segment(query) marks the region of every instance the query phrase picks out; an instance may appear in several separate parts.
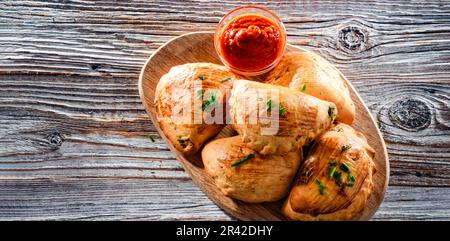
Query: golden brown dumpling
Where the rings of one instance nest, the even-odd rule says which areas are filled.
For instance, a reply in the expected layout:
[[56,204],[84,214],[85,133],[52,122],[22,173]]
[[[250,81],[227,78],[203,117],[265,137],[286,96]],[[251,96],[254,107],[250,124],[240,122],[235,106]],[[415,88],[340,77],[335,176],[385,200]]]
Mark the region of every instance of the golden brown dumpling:
[[373,187],[372,177],[376,170],[373,160],[374,156],[374,151],[368,144],[365,137],[361,133],[356,131],[351,127],[345,124],[339,124],[334,127],[322,135],[317,141],[308,154],[295,180],[289,196],[283,208],[283,212],[290,218],[294,220],[349,220],[362,210],[372,191]]
[[[255,203],[276,201],[282,198],[288,194],[290,186],[301,161],[301,151],[290,152],[283,155],[269,155],[263,156],[244,146],[239,136],[232,137],[214,140],[205,145],[202,151],[202,157],[206,173],[212,177],[220,190],[227,196],[247,202]],[[240,160],[242,163],[238,164]]]
[[265,81],[267,83],[289,87],[296,90],[302,91],[307,94],[314,96],[320,99],[335,103],[339,112],[336,120],[348,124],[352,124],[355,114],[355,107],[350,95],[348,88],[342,75],[337,69],[322,57],[312,52],[302,51],[294,51],[285,54],[279,64],[266,76]]
[[[313,139],[326,130],[334,120],[336,115],[339,115],[334,104],[285,87],[244,80],[238,80],[234,82],[229,102],[231,110],[230,111],[234,129],[238,132],[246,146],[263,154],[282,154],[300,149],[304,144]],[[278,94],[278,98],[272,98],[271,91]],[[258,95],[268,91],[267,96]]]
[[[218,133],[224,125],[225,109],[226,97],[231,88],[235,75],[222,66],[210,63],[191,63],[172,67],[168,73],[162,76],[156,88],[155,97],[156,115],[161,128],[165,135],[178,150],[189,155],[196,153],[203,143],[210,138]],[[208,116],[213,116],[218,119],[209,118],[209,123],[205,123],[207,110],[218,115],[208,114]],[[222,115],[218,114],[213,107],[222,107]]]

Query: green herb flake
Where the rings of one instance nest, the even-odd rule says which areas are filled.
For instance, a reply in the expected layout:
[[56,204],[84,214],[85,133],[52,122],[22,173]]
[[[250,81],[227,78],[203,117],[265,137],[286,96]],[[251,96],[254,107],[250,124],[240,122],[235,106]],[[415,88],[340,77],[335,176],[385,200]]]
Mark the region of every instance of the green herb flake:
[[316,178],[315,181],[319,186],[319,191],[320,195],[324,195],[324,189],[327,187],[319,180],[321,179]]
[[353,182],[357,181],[356,180],[356,177],[352,175],[351,174],[348,178]]
[[205,100],[204,104],[203,102],[202,104],[202,108],[203,112],[210,104],[210,101],[209,100]]
[[239,165],[245,162],[254,157],[254,155],[252,154],[251,154],[247,155],[247,156],[243,158],[238,161],[231,164],[231,167],[234,167]]
[[217,93],[213,93],[215,94],[209,94],[208,98],[202,103],[202,110],[204,111],[208,106],[215,105],[217,102]]
[[202,80],[202,81],[206,79],[206,77],[204,76],[198,76],[198,79]]
[[341,187],[342,186],[341,179],[342,173],[340,172],[335,172],[334,174],[335,182],[338,187]]
[[197,95],[198,99],[203,99],[203,98],[205,91],[206,90],[202,89],[197,91]]
[[329,107],[328,111],[328,115],[330,119],[330,121],[333,121],[334,119],[334,109],[336,108],[330,107]]
[[344,171],[346,173],[350,171],[350,167],[345,163],[343,161],[340,167],[340,170]]
[[149,135],[148,138],[149,138],[151,142],[155,142],[155,138],[151,135]]
[[350,149],[351,147],[351,145],[344,145],[343,147],[342,145],[341,153],[342,153]]
[[232,79],[232,77],[226,77],[220,81],[222,82],[220,83],[223,83],[228,81]]
[[266,109],[267,113],[269,111],[271,111],[272,105],[272,100],[270,97],[266,102],[266,106],[267,104]]
[[349,171],[347,178],[346,186],[347,185],[349,187],[353,187],[356,181],[356,177],[352,175],[351,174]]
[[336,167],[332,167],[334,168],[330,169],[329,176],[331,179],[333,178],[334,174],[336,171]]
[[337,162],[335,161],[327,163],[331,166],[337,166]]
[[303,84],[302,89],[301,87],[301,92],[304,92],[307,88],[306,84]]
[[[285,117],[287,113],[287,109],[280,104],[282,103],[278,103],[279,111],[280,115],[283,117]],[[271,111],[272,107],[272,100],[270,97],[266,102],[266,110],[267,112]]]
[[282,103],[279,103],[279,107],[280,115],[283,117],[285,117],[287,112],[287,109],[280,104]]

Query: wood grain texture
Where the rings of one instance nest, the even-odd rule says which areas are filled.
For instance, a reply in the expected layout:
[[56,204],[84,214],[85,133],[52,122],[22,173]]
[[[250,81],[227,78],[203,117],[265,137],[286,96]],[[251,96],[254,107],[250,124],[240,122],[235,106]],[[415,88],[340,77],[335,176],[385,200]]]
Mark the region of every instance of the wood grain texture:
[[[191,31],[213,30],[220,17],[233,8],[244,4],[248,1],[109,1],[17,1],[7,0],[0,3],[0,184],[21,182],[24,195],[11,191],[0,201],[0,218],[27,218],[22,206],[13,203],[34,202],[29,206],[30,219],[55,218],[89,215],[70,205],[63,187],[37,181],[23,182],[37,178],[56,180],[74,179],[70,182],[86,186],[91,179],[100,177],[104,186],[123,181],[161,182],[161,188],[154,191],[164,194],[164,186],[172,185],[173,181],[190,183],[188,176],[157,134],[140,103],[137,86],[139,72],[146,59],[160,46],[172,37]],[[450,184],[450,6],[449,1],[430,1],[426,3],[405,1],[324,1],[304,2],[284,1],[275,3],[257,2],[273,10],[284,20],[288,33],[288,42],[318,52],[342,71],[356,88],[378,122],[387,145],[391,166],[390,184],[384,203],[373,219],[450,219],[448,200]],[[169,212],[142,210],[141,214],[161,219],[220,219],[228,217],[219,211],[211,213],[212,204],[184,210],[186,203],[173,198],[165,200],[176,208]],[[134,217],[134,207],[123,204],[124,195],[110,195],[110,201],[123,205],[108,218],[124,219]],[[58,215],[55,207],[52,216],[40,211],[40,207],[49,206],[57,200],[67,200],[65,211]],[[124,185],[117,193],[138,190],[138,185]],[[29,196],[40,197],[39,186],[46,187],[48,195],[35,199]],[[416,115],[404,114],[415,106],[421,107]],[[92,203],[92,209],[104,210],[101,203]],[[149,141],[146,135],[155,135],[156,143]],[[199,190],[193,191],[191,195],[201,195]],[[85,189],[79,190],[81,197]]]
[[[214,203],[204,196],[203,192],[190,180],[183,181],[177,180],[99,178],[51,178],[53,179],[39,178],[35,179],[4,179],[0,184],[0,220],[236,220],[226,215]],[[390,188],[380,209],[374,216],[372,220],[402,220],[406,218],[420,220],[447,220],[450,213],[447,204],[450,200],[450,190],[441,188],[401,187],[396,186]]]
[[[253,204],[239,201],[225,196],[214,183],[213,179],[204,172],[202,162],[198,156],[187,156],[178,151],[164,134],[157,120],[155,101],[155,91],[160,78],[174,66],[187,63],[198,62],[207,62],[221,64],[214,47],[214,32],[193,32],[172,39],[155,51],[143,67],[139,79],[139,93],[144,106],[159,134],[165,139],[173,153],[182,164],[185,169],[204,192],[218,205],[232,215],[242,220],[251,220],[255,221],[268,220],[285,220],[280,207],[284,199],[276,203]],[[350,83],[344,77],[350,92],[351,97],[355,105],[356,115],[352,127],[364,134],[370,146],[374,149],[376,154],[374,160],[377,171],[373,178],[374,189],[362,213],[354,216],[354,220],[369,220],[377,210],[383,199],[389,178],[389,161],[387,156],[385,144],[376,123],[361,98]],[[305,51],[305,50],[288,44],[285,52],[296,51]],[[219,134],[220,138],[233,136]]]

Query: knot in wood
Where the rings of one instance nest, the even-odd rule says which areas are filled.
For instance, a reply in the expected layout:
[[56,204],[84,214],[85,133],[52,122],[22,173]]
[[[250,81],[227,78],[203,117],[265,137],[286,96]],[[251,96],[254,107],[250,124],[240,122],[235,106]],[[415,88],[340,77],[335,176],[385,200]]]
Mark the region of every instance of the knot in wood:
[[358,27],[354,26],[349,26],[340,30],[338,36],[338,40],[340,45],[344,48],[348,50],[355,51],[361,51],[365,49],[367,41],[367,32]]
[[59,132],[55,132],[51,133],[51,134],[47,136],[47,139],[52,146],[57,147],[61,146],[63,141],[63,137],[61,136]]
[[416,131],[424,129],[428,127],[431,123],[432,113],[430,107],[423,101],[418,99],[412,98],[397,100],[389,109],[389,119],[397,126],[403,129],[411,131]]

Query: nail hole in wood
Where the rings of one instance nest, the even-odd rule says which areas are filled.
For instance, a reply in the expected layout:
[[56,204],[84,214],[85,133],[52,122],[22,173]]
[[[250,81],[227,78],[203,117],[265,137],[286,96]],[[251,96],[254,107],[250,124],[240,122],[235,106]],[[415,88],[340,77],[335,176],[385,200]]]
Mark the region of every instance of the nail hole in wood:
[[99,69],[100,65],[101,64],[90,64],[90,68],[95,71],[97,71]]
[[392,122],[392,123],[401,128],[410,131],[416,131],[424,129],[428,127],[431,123],[432,113],[430,107],[423,101],[419,99],[413,98],[405,98],[407,99],[402,99],[395,102],[393,104],[389,109],[389,118]]

